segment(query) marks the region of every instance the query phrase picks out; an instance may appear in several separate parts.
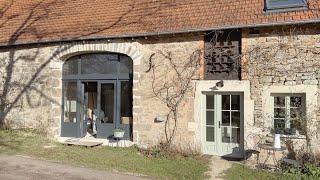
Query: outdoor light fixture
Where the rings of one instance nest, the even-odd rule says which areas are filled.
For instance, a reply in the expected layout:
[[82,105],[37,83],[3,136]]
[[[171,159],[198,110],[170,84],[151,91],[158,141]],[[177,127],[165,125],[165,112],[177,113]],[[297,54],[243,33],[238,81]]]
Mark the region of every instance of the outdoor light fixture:
[[224,86],[224,82],[225,81],[221,80],[220,81],[216,83],[216,87],[223,87]]

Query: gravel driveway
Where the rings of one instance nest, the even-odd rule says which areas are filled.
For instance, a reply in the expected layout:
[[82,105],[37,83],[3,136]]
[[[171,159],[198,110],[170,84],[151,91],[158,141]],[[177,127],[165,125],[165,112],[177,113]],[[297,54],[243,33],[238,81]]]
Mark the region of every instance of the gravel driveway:
[[68,165],[47,161],[39,160],[31,158],[16,156],[0,155],[0,179],[3,180],[64,180],[62,179],[71,180],[128,180],[126,179],[135,180],[145,180],[150,179],[146,177],[133,175],[129,174],[125,174],[95,170],[87,168],[80,167],[76,167]]

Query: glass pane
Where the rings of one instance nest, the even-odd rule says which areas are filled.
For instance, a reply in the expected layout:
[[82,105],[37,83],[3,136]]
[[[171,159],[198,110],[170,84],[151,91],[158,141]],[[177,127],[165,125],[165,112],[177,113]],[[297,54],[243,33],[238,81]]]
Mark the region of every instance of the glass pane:
[[231,116],[232,124],[233,127],[240,127],[240,112],[231,112]]
[[206,114],[206,125],[214,125],[214,111],[207,111]]
[[231,109],[234,110],[240,110],[240,95],[232,95],[231,98]]
[[96,132],[96,120],[97,116],[93,113],[96,112],[97,112],[97,85],[98,87],[97,82],[85,82],[86,104],[87,110],[86,108],[86,113],[88,121],[88,132],[92,134],[95,134]]
[[230,110],[230,95],[222,95],[222,110]]
[[131,83],[128,81],[122,81],[121,84],[121,123],[124,124],[132,124],[132,83]]
[[85,55],[81,55],[81,74],[116,74],[118,71],[119,62],[118,61],[118,55],[112,54],[87,54]]
[[290,107],[301,107],[301,97],[290,97]]
[[123,55],[120,55],[120,73],[127,73],[132,74],[133,64],[133,62],[131,58],[127,56]]
[[231,141],[232,143],[236,143],[240,144],[240,128],[232,128],[232,136]]
[[230,143],[230,131],[227,130],[230,128],[224,127],[221,128],[221,132],[222,142],[225,143]]
[[215,128],[213,127],[206,127],[206,141],[215,142]]
[[293,8],[297,8],[306,7],[307,5],[304,0],[267,0],[268,2],[268,7],[266,7],[270,10],[276,9]]
[[301,120],[297,119],[290,119],[290,128],[294,128],[298,130],[302,129],[301,122]]
[[114,119],[114,84],[101,84],[101,110],[99,113],[99,118],[101,123],[113,123]]
[[285,108],[274,108],[274,118],[285,118],[285,114],[286,116],[285,112]]
[[301,108],[290,108],[290,119],[303,119],[304,117],[303,118],[303,113]]
[[278,96],[274,97],[274,106],[277,107],[285,107],[285,96]]
[[214,109],[214,95],[207,95],[206,98],[206,109]]
[[230,112],[228,111],[222,111],[222,126],[230,126]]
[[274,128],[285,128],[285,119],[274,119]]
[[64,122],[76,122],[76,118],[77,94],[77,82],[64,82],[64,118]]
[[63,75],[69,75],[78,74],[78,62],[79,58],[80,57],[77,56],[73,57],[66,61],[63,65]]
[[306,121],[305,117],[303,116],[303,112],[302,114],[301,108],[290,108],[290,128],[294,128],[298,130],[301,130],[302,129],[302,125],[304,121]]

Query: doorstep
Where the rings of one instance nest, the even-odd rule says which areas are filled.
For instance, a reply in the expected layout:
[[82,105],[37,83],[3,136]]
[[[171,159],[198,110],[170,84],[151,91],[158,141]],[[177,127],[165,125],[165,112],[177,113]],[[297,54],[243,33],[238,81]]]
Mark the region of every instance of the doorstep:
[[104,146],[117,147],[130,147],[136,144],[131,141],[127,140],[123,140],[107,139],[101,139],[90,137],[77,138],[73,137],[59,137],[58,136],[57,141],[61,143],[72,142],[77,142],[75,141],[84,142],[90,142],[103,143],[100,145]]

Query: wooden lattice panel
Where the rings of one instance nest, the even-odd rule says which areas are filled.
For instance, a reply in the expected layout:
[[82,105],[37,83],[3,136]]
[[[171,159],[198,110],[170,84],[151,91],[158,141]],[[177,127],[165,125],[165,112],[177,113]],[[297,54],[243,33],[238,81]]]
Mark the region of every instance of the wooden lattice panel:
[[204,79],[221,80],[236,79],[236,80],[240,79],[240,75],[241,71],[240,62],[241,57],[240,50],[241,33],[239,34],[236,30],[236,34],[232,34],[229,32],[227,37],[225,37],[226,32],[218,38],[216,40],[212,40],[212,38],[206,38],[211,40],[205,42],[205,56],[204,71],[205,69],[204,75]]

